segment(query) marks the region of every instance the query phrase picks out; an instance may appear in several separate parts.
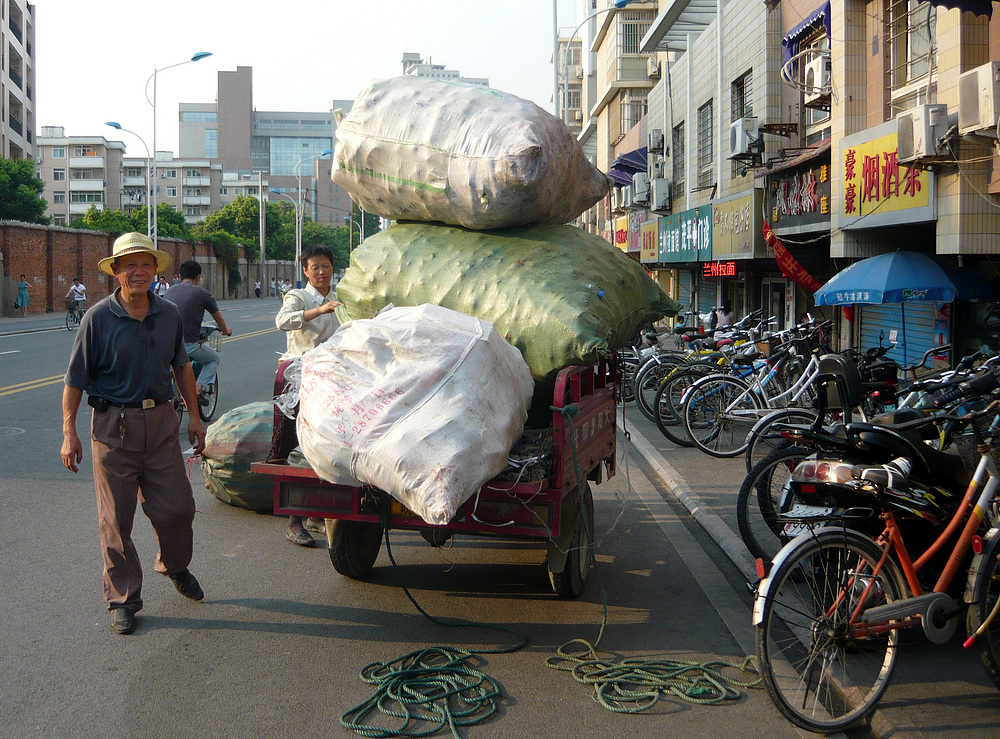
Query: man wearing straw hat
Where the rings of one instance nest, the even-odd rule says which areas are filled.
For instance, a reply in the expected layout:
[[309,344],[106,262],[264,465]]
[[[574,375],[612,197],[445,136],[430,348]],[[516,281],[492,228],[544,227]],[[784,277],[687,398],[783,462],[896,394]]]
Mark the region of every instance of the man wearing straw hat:
[[137,501],[152,523],[160,549],[153,569],[171,579],[180,594],[195,601],[205,597],[197,580],[187,568],[192,557],[195,504],[181,452],[177,416],[172,406],[171,370],[189,411],[188,437],[198,455],[204,447],[205,431],[198,415],[194,373],[184,347],[182,322],[177,308],[149,290],[158,272],[168,271],[172,260],[167,253],[156,250],[150,237],[134,232],[119,237],[114,243],[112,256],[99,261],[99,269],[119,282],[115,292],[85,313],[75,340],[64,381],[62,462],[75,473],[84,455],[75,420],[85,390],[92,408],[92,453],[101,543],[104,561],[103,587],[114,631],[125,635],[135,630],[135,613],[142,608],[142,569],[131,536]]

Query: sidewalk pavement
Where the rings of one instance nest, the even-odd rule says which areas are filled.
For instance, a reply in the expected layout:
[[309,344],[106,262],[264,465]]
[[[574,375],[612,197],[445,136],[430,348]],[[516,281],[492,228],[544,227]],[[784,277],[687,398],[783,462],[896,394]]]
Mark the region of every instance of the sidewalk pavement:
[[[941,646],[932,645],[920,635],[904,635],[893,679],[870,723],[871,734],[877,737],[950,737],[993,736],[1000,720],[996,689],[986,675],[975,649],[962,649],[966,620],[960,616],[955,638]],[[619,429],[630,436],[629,448],[645,461],[660,479],[665,489],[687,509],[743,576],[748,584],[755,585],[758,580],[754,562],[739,536],[736,520],[736,497],[746,473],[744,457],[716,459],[695,448],[678,447],[663,436],[653,422],[643,416],[634,403],[629,403],[623,416],[619,414]],[[749,606],[745,615],[748,623],[752,620]]]

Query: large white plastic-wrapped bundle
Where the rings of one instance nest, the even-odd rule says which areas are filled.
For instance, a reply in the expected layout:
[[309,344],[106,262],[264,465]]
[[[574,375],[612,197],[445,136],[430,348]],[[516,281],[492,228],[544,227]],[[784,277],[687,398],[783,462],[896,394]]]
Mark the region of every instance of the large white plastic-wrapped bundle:
[[338,125],[333,180],[348,191],[354,201],[367,211],[392,220],[434,221],[479,230],[538,223],[566,224],[599,200],[609,189],[609,179],[586,159],[581,146],[563,123],[533,103],[498,90],[403,75],[376,83],[361,91],[349,114]]
[[533,387],[532,376],[520,353],[500,336],[490,323],[439,306],[423,305],[417,307],[388,309],[373,319],[346,322],[330,340],[304,354],[297,431],[303,454],[320,477],[334,483],[353,478],[386,491],[427,522],[440,525],[449,522],[461,504],[506,466],[508,452],[522,432]]

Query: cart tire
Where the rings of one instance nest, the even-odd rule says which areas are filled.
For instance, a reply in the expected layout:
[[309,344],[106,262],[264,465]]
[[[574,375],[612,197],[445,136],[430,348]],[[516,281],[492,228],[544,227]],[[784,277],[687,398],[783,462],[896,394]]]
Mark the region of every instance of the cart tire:
[[[583,493],[583,499],[586,515],[576,507],[577,513],[566,553],[562,556],[555,556],[551,550],[547,560],[550,583],[555,593],[565,598],[575,598],[583,593],[594,558],[593,540],[594,534],[594,507],[592,494],[589,484],[585,483]],[[560,565],[554,563],[561,559]],[[589,530],[585,531],[585,524]]]
[[353,521],[335,520],[327,523],[331,534],[329,553],[334,569],[341,575],[358,580],[363,580],[369,575],[380,550],[382,539],[382,529],[379,524]]

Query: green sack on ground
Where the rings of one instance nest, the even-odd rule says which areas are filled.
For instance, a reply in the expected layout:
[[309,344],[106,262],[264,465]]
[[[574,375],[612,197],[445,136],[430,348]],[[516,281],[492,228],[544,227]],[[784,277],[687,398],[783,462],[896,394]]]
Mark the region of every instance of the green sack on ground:
[[639,264],[601,238],[573,226],[539,225],[491,231],[474,231],[444,225],[409,222],[398,223],[368,239],[352,253],[351,264],[337,288],[338,299],[344,303],[351,319],[370,318],[386,305],[409,306],[431,303],[492,322],[503,336],[521,351],[536,381],[551,381],[559,370],[570,365],[588,365],[622,347],[639,328],[678,310],[680,305],[666,296]]
[[205,448],[201,459],[206,487],[216,498],[230,505],[260,512],[273,512],[274,500],[274,485],[272,476],[250,472],[251,462],[265,461],[269,455],[272,441],[274,405],[271,401],[257,401],[234,409],[221,416],[207,431]]

